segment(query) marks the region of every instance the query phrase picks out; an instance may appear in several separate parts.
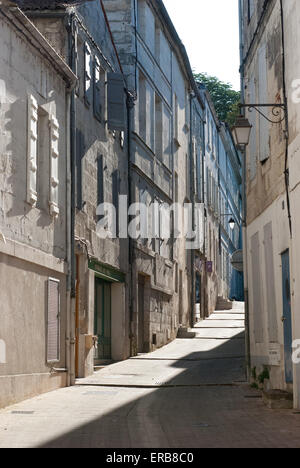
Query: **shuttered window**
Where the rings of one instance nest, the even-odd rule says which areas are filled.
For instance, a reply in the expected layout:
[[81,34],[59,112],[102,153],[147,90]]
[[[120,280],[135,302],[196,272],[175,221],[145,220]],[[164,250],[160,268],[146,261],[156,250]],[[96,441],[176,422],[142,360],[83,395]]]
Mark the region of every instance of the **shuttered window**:
[[76,199],[77,207],[80,211],[83,207],[83,189],[82,184],[83,186],[82,167],[82,163],[84,155],[85,149],[84,135],[81,131],[77,129],[76,134]]
[[[97,207],[105,202],[104,201],[104,182],[103,161],[103,156],[99,155],[97,159]],[[98,217],[97,215],[97,221],[101,220],[104,217],[99,215]]]
[[96,118],[100,121],[101,121],[102,117],[102,113],[101,92],[101,70],[100,63],[97,57],[95,57],[94,68],[94,102],[93,100],[94,108],[94,114]]
[[37,159],[38,141],[37,143],[38,135],[38,104],[36,100],[31,94],[28,99],[28,132],[27,155],[27,201],[30,205],[35,206],[37,202]]
[[60,282],[55,279],[49,278],[48,283],[48,305],[47,328],[47,363],[60,362]]
[[109,130],[116,131],[125,131],[125,103],[125,99],[124,82],[123,75],[118,73],[108,73],[107,78],[108,82],[107,95],[108,103],[107,101],[108,119],[108,126]]
[[59,151],[58,147],[59,141],[59,125],[57,119],[51,115],[50,120],[50,198],[49,203],[50,209],[50,213],[53,217],[57,217],[59,213],[58,199],[59,181],[59,166],[58,168],[59,160]]
[[89,45],[85,43],[85,81],[84,79],[85,85],[85,91],[84,93],[85,97],[85,101],[87,105],[90,105],[92,101],[92,77],[93,67],[91,50]]
[[113,204],[115,208],[116,212],[116,231],[117,237],[119,234],[119,204],[120,184],[120,180],[119,171],[115,170],[112,175],[112,179],[113,199]]

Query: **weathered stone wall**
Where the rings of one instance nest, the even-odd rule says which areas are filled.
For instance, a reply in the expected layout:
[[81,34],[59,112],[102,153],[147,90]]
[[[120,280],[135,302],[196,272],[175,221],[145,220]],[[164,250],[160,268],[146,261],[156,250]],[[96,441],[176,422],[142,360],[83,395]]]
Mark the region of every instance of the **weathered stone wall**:
[[[298,189],[300,177],[298,160],[299,136],[299,105],[297,99],[297,84],[293,87],[293,81],[300,76],[300,65],[297,53],[299,38],[298,28],[299,6],[297,1],[283,2],[283,12],[285,51],[282,46],[280,1],[272,0],[267,5],[259,28],[258,20],[262,12],[262,1],[258,5],[260,10],[255,12],[249,23],[246,16],[246,1],[244,21],[245,95],[246,103],[255,100],[261,103],[284,103],[283,84],[285,79],[288,104],[288,141],[289,193],[293,231],[291,239],[289,228],[287,199],[285,183],[285,122],[275,125],[267,125],[255,114],[250,118],[254,128],[247,154],[247,217],[249,296],[251,332],[251,346],[253,357],[253,366],[257,365],[260,369],[265,365],[270,365],[269,354],[270,343],[277,343],[280,353],[280,361],[278,366],[271,366],[271,388],[293,389],[291,385],[287,385],[285,377],[284,326],[282,319],[284,313],[283,304],[282,273],[281,254],[289,249],[291,262],[291,285],[292,327],[293,339],[298,339],[300,332],[300,326],[298,318],[299,302],[299,241],[298,216],[299,196]],[[294,368],[294,384],[295,406],[299,407],[300,393],[299,366]],[[270,240],[267,244],[266,229],[271,226],[272,232],[272,260],[274,265],[272,273],[267,268],[269,261],[266,248],[270,248]],[[262,161],[260,156],[262,149],[261,137],[267,135],[268,139],[265,143],[268,157]],[[258,247],[261,261],[260,269],[255,268]],[[256,281],[257,276],[262,283],[258,300]],[[283,67],[282,55],[284,51],[286,70]],[[266,53],[260,58],[263,49]],[[259,84],[263,92],[260,93]],[[252,40],[252,46],[248,52]],[[258,32],[254,35],[256,28]]]
[[[60,361],[55,364],[59,368],[66,368],[66,328],[67,300],[66,285],[67,269],[66,265],[67,251],[67,166],[66,123],[67,119],[66,102],[66,85],[57,72],[21,34],[0,16],[0,137],[0,281],[2,286],[0,296],[0,339],[6,343],[6,363],[0,364],[0,406],[4,406],[41,393],[66,385],[66,373],[51,375],[51,365],[47,363],[46,351],[47,345],[47,310],[48,278],[54,278],[60,281],[61,318],[60,351]],[[59,216],[55,219],[50,215],[47,189],[50,185],[50,172],[48,167],[50,155],[50,142],[48,142],[48,151],[42,167],[39,160],[37,177],[43,188],[38,184],[38,198],[37,207],[27,203],[27,183],[28,99],[30,95],[34,96],[41,112],[45,114],[48,121],[51,115],[58,119],[59,128],[58,151],[59,176],[58,197]]]
[[[135,10],[133,1],[106,0],[105,5],[129,87],[137,93],[137,100],[134,109],[132,143],[132,154],[134,190],[134,200],[139,202],[146,192],[150,201],[156,200],[170,204],[176,201],[182,204],[190,198],[188,189],[189,167],[189,134],[190,124],[189,101],[189,84],[179,62],[173,41],[167,28],[152,2],[139,1]],[[191,296],[190,287],[190,257],[186,252],[184,240],[178,240],[174,245],[174,255],[165,241],[159,248],[159,240],[138,244],[135,252],[136,258],[134,270],[136,280],[139,274],[145,275],[149,284],[148,293],[150,297],[145,311],[148,316],[145,333],[150,350],[163,345],[175,337],[179,323],[189,325]],[[134,312],[135,316],[134,333],[138,334],[138,289],[134,299]],[[156,115],[157,106],[161,106],[161,123]],[[137,31],[135,35],[135,17],[137,21]],[[175,104],[177,118],[175,123]]]

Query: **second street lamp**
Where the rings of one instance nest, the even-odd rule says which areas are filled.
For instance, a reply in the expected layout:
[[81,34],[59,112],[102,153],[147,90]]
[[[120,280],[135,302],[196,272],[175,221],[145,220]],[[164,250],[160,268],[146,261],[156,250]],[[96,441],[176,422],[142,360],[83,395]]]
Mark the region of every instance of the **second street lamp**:
[[252,127],[252,125],[250,124],[248,119],[241,115],[237,118],[237,119],[234,126],[232,128],[232,132],[236,146],[239,147],[243,147],[248,145],[249,143],[250,135]]

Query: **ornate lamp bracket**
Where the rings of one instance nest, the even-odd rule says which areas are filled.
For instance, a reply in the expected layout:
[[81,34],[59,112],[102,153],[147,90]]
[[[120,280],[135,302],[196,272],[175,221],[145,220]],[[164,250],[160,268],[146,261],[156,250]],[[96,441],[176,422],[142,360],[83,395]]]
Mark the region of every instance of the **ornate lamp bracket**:
[[[251,113],[254,109],[256,111],[268,121],[273,124],[279,124],[283,122],[285,120],[286,114],[287,109],[285,104],[240,104],[240,109],[247,108]],[[277,120],[272,120],[266,115],[262,112],[261,108],[271,108],[272,110],[272,114],[276,119]]]

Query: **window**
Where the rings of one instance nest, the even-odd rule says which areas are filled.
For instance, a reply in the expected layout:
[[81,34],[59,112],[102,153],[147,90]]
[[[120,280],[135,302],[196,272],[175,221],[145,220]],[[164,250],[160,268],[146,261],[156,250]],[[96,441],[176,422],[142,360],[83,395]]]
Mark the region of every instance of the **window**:
[[174,94],[174,136],[175,140],[179,143],[179,110],[178,99],[176,94]]
[[198,147],[197,149],[196,160],[197,180],[197,196],[199,201],[202,201],[203,196],[202,191],[202,186],[203,182],[202,177],[202,153],[201,148]]
[[39,107],[38,112],[38,139],[37,162],[37,208],[45,211],[49,211],[49,184],[50,162],[49,154],[50,140],[49,115],[43,108]]
[[50,363],[60,362],[60,282],[55,279],[49,278],[48,283],[48,299],[47,322],[47,362]]
[[92,55],[90,46],[86,43],[85,46],[85,81],[84,79],[85,85],[84,92],[85,102],[88,106],[91,104],[92,100],[92,76],[93,66]]
[[125,115],[126,107],[125,103],[124,80],[124,76],[120,73],[115,73],[111,72],[107,74],[107,118],[108,126],[109,130],[114,131],[124,131],[126,126],[125,125]]
[[58,146],[59,140],[59,125],[57,119],[52,115],[50,118],[50,197],[49,201],[50,211],[51,216],[57,217],[59,213],[58,201],[59,192],[58,194],[59,182],[59,150]]
[[254,0],[247,0],[248,4],[248,22],[250,22],[252,17],[254,13]]
[[146,80],[143,74],[140,71],[139,78],[139,94],[138,99],[139,131],[139,135],[145,142],[146,140],[146,110],[147,112],[146,105]]
[[[104,203],[104,174],[103,159],[103,155],[99,155],[97,159],[97,207],[100,205]],[[99,216],[98,221],[102,218],[100,217]]]
[[115,170],[112,175],[112,184],[113,200],[113,204],[115,208],[116,216],[116,234],[118,237],[119,233],[119,204],[120,184],[120,178],[119,171]]
[[146,7],[145,0],[138,0],[137,4],[138,6],[138,23],[137,27],[138,31],[143,38],[145,37],[145,30],[146,24],[145,26],[146,20]]
[[28,132],[27,155],[27,202],[32,206],[36,206],[37,200],[37,170],[38,132],[38,105],[37,101],[31,94],[28,99]]
[[186,195],[189,200],[190,198],[191,193],[190,180],[190,160],[188,155],[187,153],[185,157],[186,167]]
[[100,121],[101,121],[102,117],[102,106],[101,85],[101,70],[100,63],[97,57],[95,57],[94,68],[94,101],[93,99],[94,107],[94,114],[96,118]]
[[83,196],[82,187],[83,183],[82,176],[82,161],[84,156],[85,146],[84,140],[84,136],[80,130],[77,130],[76,135],[76,190],[77,208],[82,211],[83,205]]
[[155,25],[155,57],[158,63],[159,65],[160,63],[161,43],[161,31],[160,26],[156,20]]
[[156,157],[161,160],[162,160],[163,156],[163,122],[162,105],[162,101],[160,97],[156,94],[155,99],[155,151]]
[[174,196],[175,200],[175,203],[179,203],[179,178],[177,173],[175,173],[175,198]]

